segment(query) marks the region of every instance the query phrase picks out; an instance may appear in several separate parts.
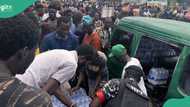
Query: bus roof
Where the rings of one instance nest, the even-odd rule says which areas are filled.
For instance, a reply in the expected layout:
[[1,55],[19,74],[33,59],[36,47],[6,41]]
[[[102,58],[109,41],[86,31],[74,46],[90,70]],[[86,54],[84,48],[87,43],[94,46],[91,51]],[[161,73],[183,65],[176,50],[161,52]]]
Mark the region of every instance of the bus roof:
[[148,32],[157,38],[165,39],[181,44],[185,45],[190,46],[190,23],[179,21],[164,19],[153,18],[143,17],[125,17],[118,23],[118,27],[124,30],[132,29],[138,32],[142,32],[146,34]]

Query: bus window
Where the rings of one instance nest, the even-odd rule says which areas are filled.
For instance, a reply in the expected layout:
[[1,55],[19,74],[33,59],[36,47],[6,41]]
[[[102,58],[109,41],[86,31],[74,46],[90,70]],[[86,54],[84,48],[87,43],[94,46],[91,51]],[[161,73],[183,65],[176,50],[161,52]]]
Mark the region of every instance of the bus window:
[[178,59],[179,55],[181,52],[181,48],[175,45],[174,45],[164,42],[158,40],[143,36],[140,42],[140,44],[137,51],[136,56],[138,58],[139,58],[143,66],[145,73],[147,70],[147,72],[153,67],[163,67],[170,70],[174,70],[176,63]]
[[163,101],[166,95],[170,80],[176,64],[178,59],[181,52],[181,48],[179,46],[158,40],[151,38],[143,36],[141,39],[139,46],[137,50],[136,56],[140,61],[142,65],[147,78],[146,83],[148,93],[150,97],[154,99],[154,98],[158,100],[156,101]]

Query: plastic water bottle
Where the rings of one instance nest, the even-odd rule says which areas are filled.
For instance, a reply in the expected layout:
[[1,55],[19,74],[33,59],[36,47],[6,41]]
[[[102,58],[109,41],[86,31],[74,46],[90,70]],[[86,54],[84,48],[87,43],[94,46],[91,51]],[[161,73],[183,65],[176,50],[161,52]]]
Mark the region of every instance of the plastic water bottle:
[[152,68],[149,73],[148,78],[148,82],[154,85],[162,85],[166,84],[169,76],[169,71],[163,68]]

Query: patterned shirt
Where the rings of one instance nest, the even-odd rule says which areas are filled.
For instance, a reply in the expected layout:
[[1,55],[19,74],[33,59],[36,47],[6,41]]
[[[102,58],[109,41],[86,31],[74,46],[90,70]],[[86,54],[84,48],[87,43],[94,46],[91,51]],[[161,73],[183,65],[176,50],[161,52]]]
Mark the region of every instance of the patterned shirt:
[[28,86],[23,83],[19,80],[15,78],[4,81],[0,81],[0,103],[1,107],[52,107],[51,99],[50,98],[48,94],[42,91]]

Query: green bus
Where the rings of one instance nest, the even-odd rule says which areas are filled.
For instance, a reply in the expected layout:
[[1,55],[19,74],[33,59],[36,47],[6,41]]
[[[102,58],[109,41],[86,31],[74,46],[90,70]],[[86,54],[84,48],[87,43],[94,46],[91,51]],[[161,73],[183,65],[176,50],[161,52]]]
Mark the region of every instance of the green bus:
[[112,46],[119,43],[125,45],[129,52],[131,56],[135,57],[139,59],[143,67],[145,74],[148,75],[151,68],[156,67],[163,67],[169,71],[169,76],[166,84],[159,86],[155,85],[150,85],[146,79],[146,84],[149,96],[155,101],[162,103],[171,98],[182,98],[186,96],[190,95],[190,23],[177,21],[173,20],[142,17],[127,17],[120,20],[115,26],[112,33],[110,40]]

